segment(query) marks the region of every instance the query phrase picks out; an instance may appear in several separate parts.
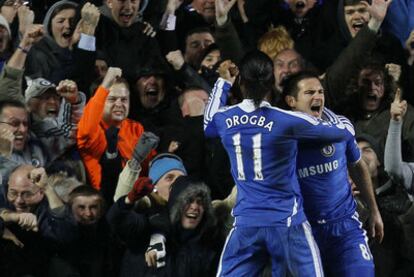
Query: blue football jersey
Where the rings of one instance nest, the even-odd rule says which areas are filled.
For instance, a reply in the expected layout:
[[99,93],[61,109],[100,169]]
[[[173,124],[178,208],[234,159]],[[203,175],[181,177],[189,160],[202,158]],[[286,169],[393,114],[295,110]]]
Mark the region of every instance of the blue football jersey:
[[[356,206],[348,179],[347,163],[357,163],[361,157],[360,151],[353,136],[354,132],[352,124],[344,117],[338,116],[337,118],[344,123],[352,136],[346,141],[335,143],[322,144],[322,143],[309,145],[311,144],[300,143],[297,159],[297,173],[304,202],[305,212],[309,220],[322,223],[349,215],[354,214]],[[328,109],[324,109],[324,118],[332,114]]]
[[301,223],[306,219],[303,210],[302,199],[296,174],[297,141],[327,143],[346,139],[350,136],[343,123],[332,124],[302,113],[287,111],[276,108],[263,101],[258,109],[249,98],[234,106],[224,107],[231,84],[220,78],[215,85],[206,108],[204,122],[205,136],[210,137],[219,136],[229,156],[231,165],[231,172],[238,189],[236,204],[233,210],[236,226],[288,226]]

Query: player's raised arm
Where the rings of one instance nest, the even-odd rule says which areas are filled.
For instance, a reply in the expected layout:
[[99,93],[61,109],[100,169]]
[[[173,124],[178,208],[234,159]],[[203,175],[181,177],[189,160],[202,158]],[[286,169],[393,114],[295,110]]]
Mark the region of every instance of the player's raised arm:
[[216,82],[213,89],[206,107],[204,115],[204,127],[205,133],[207,137],[213,137],[217,136],[216,128],[214,126],[213,117],[217,112],[220,108],[225,106],[227,102],[229,92],[238,74],[237,68],[235,64],[229,60],[225,60],[220,66],[218,70],[220,76]]

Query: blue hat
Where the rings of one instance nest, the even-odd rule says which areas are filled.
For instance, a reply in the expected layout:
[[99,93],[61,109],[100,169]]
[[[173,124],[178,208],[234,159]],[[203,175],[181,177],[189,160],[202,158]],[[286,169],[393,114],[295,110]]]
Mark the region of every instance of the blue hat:
[[177,156],[173,154],[165,153],[166,154],[161,154],[155,157],[151,162],[149,170],[149,176],[153,183],[154,185],[158,182],[160,178],[170,171],[174,170],[178,170],[183,172],[186,176],[188,174],[187,173],[181,159]]

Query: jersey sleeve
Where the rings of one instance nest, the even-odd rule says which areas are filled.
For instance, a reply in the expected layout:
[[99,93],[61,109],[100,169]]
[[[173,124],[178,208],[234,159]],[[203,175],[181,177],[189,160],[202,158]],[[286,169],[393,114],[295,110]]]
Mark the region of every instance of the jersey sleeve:
[[361,153],[359,148],[355,139],[355,134],[354,127],[350,120],[345,117],[341,116],[338,116],[339,120],[344,124],[345,128],[349,131],[351,135],[347,141],[346,148],[346,152],[347,162],[350,163],[357,163],[361,158]]
[[356,163],[361,159],[361,155],[360,150],[357,145],[355,138],[351,138],[347,141],[346,148],[346,152],[347,162],[355,164]]
[[344,124],[340,121],[333,123],[316,118],[300,112],[292,112],[295,122],[292,126],[292,136],[300,141],[306,142],[307,141],[330,142],[338,142],[346,140],[353,135],[345,128]]
[[228,93],[232,85],[232,84],[224,79],[220,78],[216,81],[213,89],[206,107],[204,115],[204,131],[206,137],[218,137],[218,131],[213,119],[214,115],[216,114],[218,110],[226,105],[228,97]]

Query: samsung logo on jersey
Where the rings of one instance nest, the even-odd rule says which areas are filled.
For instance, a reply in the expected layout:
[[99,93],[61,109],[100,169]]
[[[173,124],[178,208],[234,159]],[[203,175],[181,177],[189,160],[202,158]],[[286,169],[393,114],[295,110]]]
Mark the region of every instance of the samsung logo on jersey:
[[274,123],[273,121],[267,122],[266,123],[266,119],[263,115],[259,117],[255,115],[252,116],[244,115],[241,116],[235,115],[233,117],[229,118],[226,119],[226,124],[228,129],[229,128],[234,127],[240,125],[244,125],[248,124],[255,125],[259,127],[264,127],[262,128],[268,129],[269,133],[271,131]]
[[338,159],[333,161],[322,164],[317,165],[303,168],[298,170],[298,174],[299,178],[305,178],[307,177],[330,172],[337,169],[339,165]]

